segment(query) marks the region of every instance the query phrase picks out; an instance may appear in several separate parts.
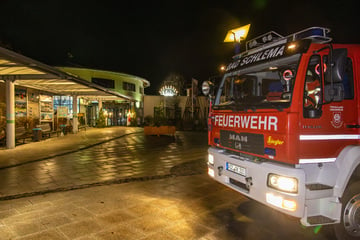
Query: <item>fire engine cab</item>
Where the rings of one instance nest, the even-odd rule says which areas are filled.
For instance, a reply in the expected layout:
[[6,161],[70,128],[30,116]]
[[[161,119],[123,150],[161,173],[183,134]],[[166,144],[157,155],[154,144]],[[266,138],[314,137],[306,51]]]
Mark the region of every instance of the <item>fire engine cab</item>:
[[332,44],[328,28],[312,27],[284,37],[274,32],[270,32],[246,42],[246,51],[234,56],[215,92],[213,82],[203,82],[203,92],[210,95],[211,105],[208,123],[208,174],[217,181],[252,199],[299,219],[304,226],[313,226],[334,224],[336,236],[340,239],[360,238],[360,119],[359,115],[360,99],[360,45],[346,44]]

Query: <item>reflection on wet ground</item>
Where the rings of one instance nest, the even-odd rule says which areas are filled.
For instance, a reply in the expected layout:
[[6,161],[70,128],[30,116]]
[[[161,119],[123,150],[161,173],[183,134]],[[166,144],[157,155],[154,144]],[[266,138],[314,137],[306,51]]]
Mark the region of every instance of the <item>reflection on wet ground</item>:
[[146,136],[141,133],[126,136],[83,150],[40,161],[32,162],[18,166],[0,170],[0,180],[3,184],[0,187],[0,192],[2,197],[27,193],[48,191],[54,189],[69,188],[81,185],[116,180],[145,177],[158,176],[169,176],[171,168],[185,162],[196,161],[202,162],[205,167],[207,146],[206,137],[205,133],[191,133],[183,134],[179,133],[175,138],[167,136]]

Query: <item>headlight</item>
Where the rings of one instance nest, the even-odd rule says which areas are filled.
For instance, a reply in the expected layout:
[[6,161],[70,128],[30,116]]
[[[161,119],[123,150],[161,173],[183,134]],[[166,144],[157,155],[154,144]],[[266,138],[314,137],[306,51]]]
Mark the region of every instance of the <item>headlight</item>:
[[268,175],[268,179],[267,183],[268,187],[276,189],[280,191],[291,193],[297,193],[298,191],[298,181],[296,178],[281,176],[282,175],[272,174],[272,173]]
[[291,211],[296,211],[297,207],[297,204],[295,200],[288,199],[284,199],[282,196],[277,196],[272,193],[266,193],[266,200],[268,203],[280,208]]
[[208,157],[208,162],[210,165],[214,165],[214,156],[211,154],[209,154]]
[[212,176],[210,177],[215,177],[215,173],[213,169],[209,168],[208,169],[208,175]]

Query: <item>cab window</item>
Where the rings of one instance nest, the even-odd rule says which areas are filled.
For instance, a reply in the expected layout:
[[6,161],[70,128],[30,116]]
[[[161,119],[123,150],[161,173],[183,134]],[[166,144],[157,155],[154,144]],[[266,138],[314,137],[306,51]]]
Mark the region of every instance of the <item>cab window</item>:
[[322,96],[321,71],[322,73],[321,66],[321,59],[319,55],[313,55],[310,59],[306,73],[305,79],[304,90],[303,103],[304,109],[319,109],[321,106],[322,100]]
[[[346,58],[346,60],[344,76],[342,83],[344,88],[344,99],[354,99],[354,87],[353,70],[353,66],[352,61],[350,58]],[[326,55],[323,57],[324,67],[323,71],[326,73],[327,69],[328,55]],[[324,74],[325,83],[331,84],[330,83],[330,79],[328,82],[327,80],[328,74]]]

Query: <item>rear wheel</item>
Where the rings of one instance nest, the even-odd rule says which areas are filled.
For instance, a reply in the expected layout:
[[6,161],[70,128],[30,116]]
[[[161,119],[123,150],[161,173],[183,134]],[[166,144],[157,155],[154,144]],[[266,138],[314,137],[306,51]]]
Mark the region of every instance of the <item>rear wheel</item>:
[[347,240],[360,239],[360,181],[354,182],[346,188],[343,197],[341,198],[342,208],[341,220],[340,224],[335,225],[334,228],[337,239],[341,239],[341,240],[345,239]]

